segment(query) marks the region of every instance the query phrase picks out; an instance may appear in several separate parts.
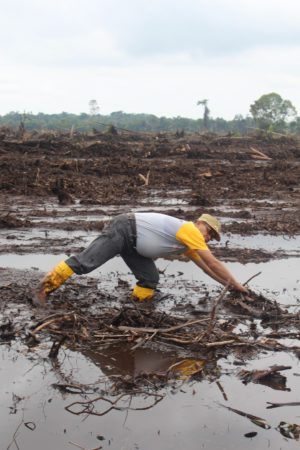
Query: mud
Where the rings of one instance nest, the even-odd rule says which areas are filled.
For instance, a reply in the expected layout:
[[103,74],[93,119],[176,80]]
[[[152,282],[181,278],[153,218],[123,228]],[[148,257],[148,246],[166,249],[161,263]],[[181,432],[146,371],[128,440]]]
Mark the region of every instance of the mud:
[[[275,446],[296,448],[299,437],[297,411],[289,406],[265,411],[267,402],[286,403],[297,400],[300,350],[299,339],[299,253],[300,147],[298,138],[278,136],[219,137],[211,135],[196,135],[179,138],[171,135],[105,134],[77,135],[27,134],[21,142],[9,129],[0,134],[1,192],[0,213],[0,339],[3,365],[0,376],[3,387],[1,413],[5,420],[0,428],[2,448],[72,448],[149,449],[154,448],[172,449],[219,448],[253,448],[252,439],[260,449]],[[118,257],[89,276],[76,277],[52,295],[45,309],[37,309],[32,304],[32,290],[45,272],[61,259],[84,248],[101,230],[105,222],[115,215],[129,211],[157,211],[192,220],[205,211],[220,216],[224,231],[221,243],[210,246],[217,257],[226,262],[239,279],[244,281],[257,274],[249,283],[252,293],[247,297],[224,292],[183,258],[159,261],[161,296],[152,302],[136,305],[129,296],[134,279]],[[254,149],[264,154],[266,159],[258,159]],[[241,380],[241,373],[247,374],[247,382]]]

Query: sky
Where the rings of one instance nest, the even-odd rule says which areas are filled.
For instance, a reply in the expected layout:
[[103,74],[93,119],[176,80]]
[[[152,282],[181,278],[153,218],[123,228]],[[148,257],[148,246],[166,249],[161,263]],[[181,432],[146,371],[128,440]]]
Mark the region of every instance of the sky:
[[198,118],[203,116],[203,106],[196,104],[200,100],[207,99],[211,117],[232,120],[236,114],[249,115],[250,105],[262,95],[274,92],[291,101],[300,116],[300,0],[68,0],[0,0],[0,116],[12,111],[39,113],[89,113],[89,100],[96,99],[102,115],[117,111],[153,114],[157,116]]

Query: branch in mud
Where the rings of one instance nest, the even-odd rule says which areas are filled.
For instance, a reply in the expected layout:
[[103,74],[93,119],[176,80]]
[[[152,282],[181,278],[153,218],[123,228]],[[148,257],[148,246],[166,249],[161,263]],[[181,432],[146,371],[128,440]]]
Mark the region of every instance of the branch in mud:
[[79,394],[89,394],[94,393],[85,391],[84,386],[75,384],[69,384],[55,383],[51,385],[53,386],[51,387],[55,388],[64,393]]
[[[234,352],[236,356],[247,357],[252,356],[262,350],[300,352],[300,347],[290,345],[286,346],[280,342],[280,331],[277,327],[277,339],[272,339],[264,333],[263,329],[253,322],[253,318],[260,318],[262,325],[271,319],[276,322],[282,322],[282,326],[296,326],[300,323],[299,315],[291,314],[284,310],[276,303],[259,294],[251,293],[251,301],[246,296],[242,301],[239,295],[224,289],[216,299],[211,311],[207,313],[199,319],[188,320],[157,311],[153,307],[136,304],[118,308],[106,308],[93,313],[86,309],[84,315],[78,304],[78,313],[74,308],[74,302],[65,304],[71,310],[49,315],[40,320],[30,333],[34,337],[39,336],[40,340],[47,334],[52,336],[54,340],[49,356],[55,359],[62,344],[66,344],[73,349],[97,351],[102,346],[128,346],[132,352],[151,343],[162,346],[167,345],[177,346],[191,352],[190,357],[194,358],[193,352],[202,352],[201,358],[205,359],[205,355],[212,352],[216,354]],[[249,319],[248,329],[242,334],[236,331],[240,322]],[[234,312],[229,319],[224,319],[224,309],[229,309]],[[222,302],[226,293],[226,301]],[[239,315],[242,309],[243,315]]]
[[[300,436],[300,425],[296,424],[288,423],[282,420],[276,428],[275,426],[275,430],[279,431],[282,435],[290,439],[294,439],[298,441]],[[264,419],[259,417],[231,407],[222,404],[218,404],[228,410],[235,413],[250,420],[254,424],[264,429],[270,430],[268,429],[274,428]]]
[[[130,407],[118,406],[118,402],[129,394],[122,394],[114,401],[111,400],[102,396],[96,397],[95,399],[79,402],[74,402],[65,407],[67,411],[75,415],[87,414],[89,415],[104,416],[112,410],[126,411],[133,410],[139,411],[151,409],[162,400],[163,400],[164,396],[157,394],[153,394],[144,392],[134,393],[137,394],[143,394],[149,397],[153,397],[155,398],[154,402],[150,405],[145,407],[140,407],[136,408]],[[112,405],[102,412],[94,410],[95,404],[101,400],[108,403]],[[75,411],[71,408],[78,405],[83,407],[81,410]]]
[[300,401],[296,402],[292,402],[280,403],[267,402],[268,406],[265,408],[269,409],[281,407],[292,406],[300,406]]
[[60,338],[60,339],[53,342],[52,346],[48,355],[48,357],[53,359],[57,358],[59,350],[61,346],[65,341],[67,337],[65,335]]

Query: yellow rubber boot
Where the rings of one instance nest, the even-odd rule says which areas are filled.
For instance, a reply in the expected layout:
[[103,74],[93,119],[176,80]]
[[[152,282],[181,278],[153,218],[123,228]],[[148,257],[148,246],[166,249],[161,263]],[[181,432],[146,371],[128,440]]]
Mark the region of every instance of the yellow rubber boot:
[[63,284],[69,277],[73,275],[74,271],[63,261],[56,265],[53,270],[46,275],[40,283],[37,290],[34,295],[33,302],[38,305],[42,305],[44,304],[49,293],[53,292]]
[[142,287],[137,285],[133,288],[132,296],[135,300],[142,301],[152,299],[155,293],[155,290],[151,288]]

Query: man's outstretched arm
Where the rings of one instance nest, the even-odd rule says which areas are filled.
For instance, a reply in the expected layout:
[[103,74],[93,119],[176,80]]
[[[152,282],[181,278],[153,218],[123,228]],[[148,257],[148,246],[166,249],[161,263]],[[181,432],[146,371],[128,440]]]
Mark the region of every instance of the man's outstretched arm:
[[205,273],[215,280],[219,282],[225,286],[229,284],[229,287],[240,292],[248,293],[248,290],[234,278],[234,277],[224,264],[219,260],[208,250],[196,250],[189,254],[188,253],[189,258],[193,260],[197,266],[201,268]]

